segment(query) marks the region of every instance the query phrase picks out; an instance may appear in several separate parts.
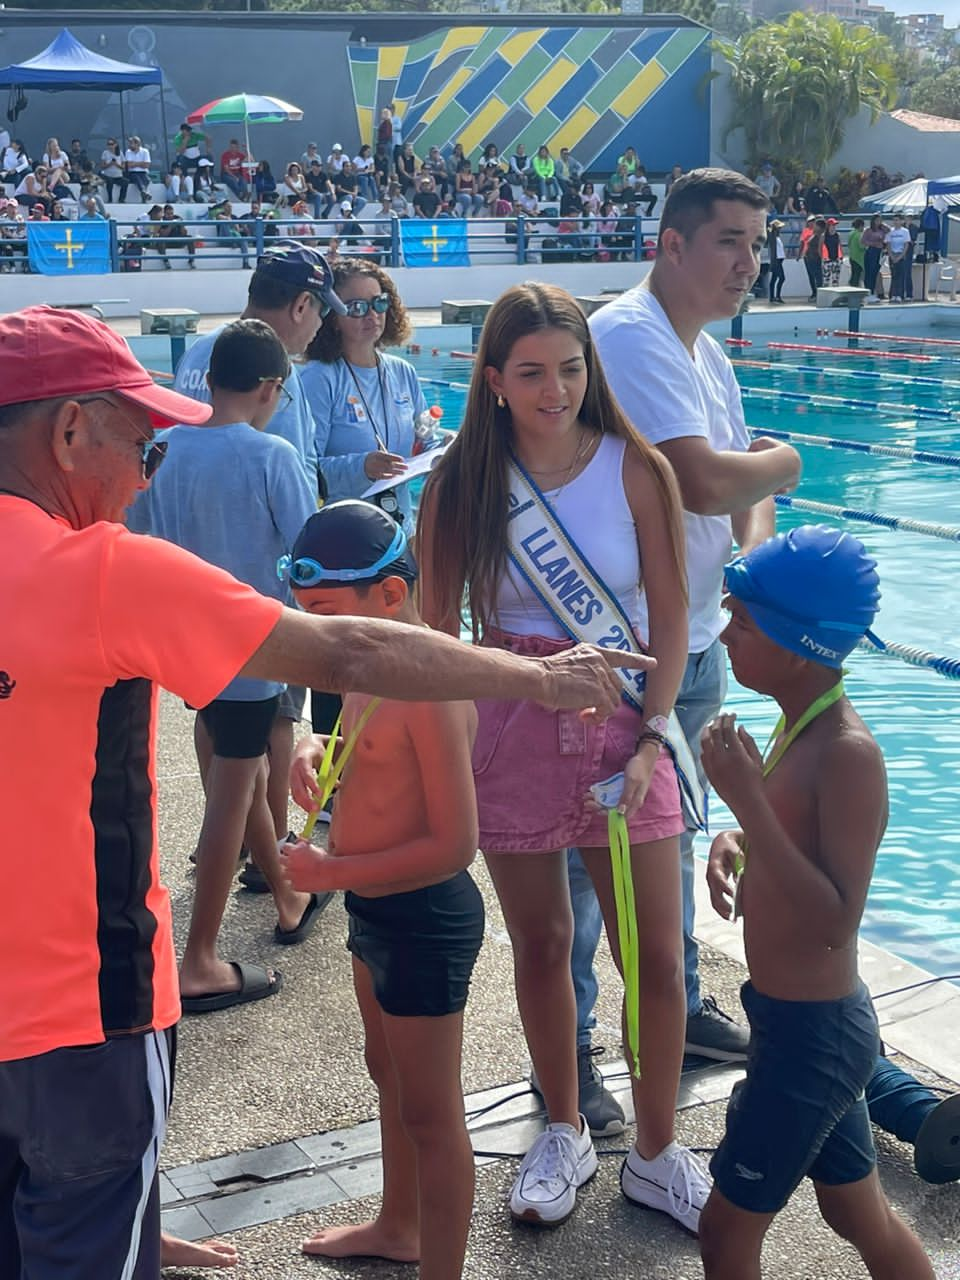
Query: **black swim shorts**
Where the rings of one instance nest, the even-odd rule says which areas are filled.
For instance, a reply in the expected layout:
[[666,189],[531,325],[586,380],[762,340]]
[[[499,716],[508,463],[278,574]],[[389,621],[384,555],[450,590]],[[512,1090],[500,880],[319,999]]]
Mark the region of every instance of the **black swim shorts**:
[[279,696],[262,700],[246,701],[216,699],[197,713],[212,738],[214,754],[222,758],[253,759],[266,753],[270,734],[277,715]]
[[876,1157],[864,1089],[874,1070],[879,1047],[877,1021],[868,991],[861,982],[851,995],[834,1001],[784,1001],[759,994],[748,981],[741,989],[741,1000],[750,1024],[751,1036],[746,1078],[734,1090],[727,1109],[726,1133],[709,1166],[718,1190],[737,1207],[757,1213],[773,1213],[781,1209],[804,1176],[826,1185],[844,1185],[863,1180],[875,1167]]
[[348,950],[369,968],[377,1003],[387,1014],[400,1017],[441,1016],[460,1011],[465,1007],[471,975],[484,935],[484,901],[466,869],[450,879],[417,890],[371,898],[348,892],[344,899],[349,916]]

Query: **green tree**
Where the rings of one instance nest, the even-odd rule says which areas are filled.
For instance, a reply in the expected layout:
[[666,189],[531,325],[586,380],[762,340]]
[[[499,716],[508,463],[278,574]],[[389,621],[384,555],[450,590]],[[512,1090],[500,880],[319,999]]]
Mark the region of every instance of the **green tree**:
[[739,127],[745,130],[749,163],[756,164],[768,157],[775,158],[784,171],[822,170],[842,142],[846,122],[867,105],[874,117],[895,104],[897,88],[890,42],[866,27],[848,27],[832,15],[792,12],[784,22],[764,25],[738,42],[717,40],[714,45],[730,65],[735,108],[727,132]]
[[663,13],[678,14],[712,27],[717,7],[716,0],[644,0],[644,13]]
[[911,95],[910,104],[912,109],[934,115],[960,119],[960,67],[954,66],[939,74],[925,77],[916,84]]

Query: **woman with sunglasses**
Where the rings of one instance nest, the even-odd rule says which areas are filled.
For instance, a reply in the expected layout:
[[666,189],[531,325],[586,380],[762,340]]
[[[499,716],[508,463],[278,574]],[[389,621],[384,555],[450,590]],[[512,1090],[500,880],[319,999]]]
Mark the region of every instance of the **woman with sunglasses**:
[[[350,257],[340,260],[334,268],[334,288],[347,309],[346,316],[329,316],[307,349],[301,380],[315,419],[318,463],[327,485],[330,500],[360,497],[373,482],[402,475],[414,447],[416,419],[428,409],[414,367],[407,361],[382,349],[407,342],[411,331],[406,311],[391,277],[375,263]],[[411,508],[407,486],[378,495],[378,504],[399,520],[409,519]]]

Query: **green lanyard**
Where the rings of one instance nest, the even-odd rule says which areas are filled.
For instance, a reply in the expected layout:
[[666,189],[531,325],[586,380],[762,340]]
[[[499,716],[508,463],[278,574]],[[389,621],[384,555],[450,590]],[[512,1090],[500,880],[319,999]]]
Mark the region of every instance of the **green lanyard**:
[[[762,774],[764,778],[768,777],[796,739],[810,723],[844,696],[845,690],[842,677],[836,684],[816,699],[801,716],[772,753],[770,748],[785,728],[785,716],[781,715],[765,747]],[[745,863],[746,843],[735,859],[735,871],[738,877],[743,872]]]
[[303,830],[302,839],[309,840],[314,830],[319,812],[324,808],[339,784],[344,770],[364,727],[381,702],[381,698],[372,698],[365,706],[334,764],[334,757],[343,715],[342,710],[336,719],[316,775],[321,788],[321,797],[316,807],[309,815]]
[[614,808],[608,811],[608,829],[620,951],[625,993],[625,1014],[627,1034],[627,1046],[633,1061],[632,1072],[637,1079],[641,1078],[640,1054],[639,941],[630,850],[630,840],[625,817]]

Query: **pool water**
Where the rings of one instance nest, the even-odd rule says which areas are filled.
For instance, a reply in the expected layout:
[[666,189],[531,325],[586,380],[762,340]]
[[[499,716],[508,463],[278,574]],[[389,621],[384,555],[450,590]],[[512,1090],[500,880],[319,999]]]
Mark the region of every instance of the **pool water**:
[[[855,651],[848,663],[847,691],[884,750],[889,778],[891,819],[880,852],[864,918],[863,933],[873,941],[937,974],[960,973],[960,683],[895,660]],[[821,353],[775,351],[758,342],[742,357],[771,364],[765,369],[737,366],[743,388],[778,389],[956,411],[957,421],[926,421],[909,412],[817,407],[773,398],[744,401],[750,427],[960,454],[960,348],[928,348],[940,357],[932,364]],[[880,637],[952,657],[960,655],[960,640],[955,623],[960,560],[960,543],[779,509],[778,528],[813,522],[839,525],[858,535],[878,562],[883,596],[875,628]],[[805,471],[796,496],[839,506],[960,526],[960,470],[799,444]],[[778,718],[775,706],[731,679],[728,703],[762,746]],[[469,382],[470,361],[411,354],[424,379],[461,383]],[[424,386],[427,401],[444,407],[444,427],[459,426],[466,392],[445,386]],[[886,381],[792,372],[797,366],[879,372],[894,377]],[[955,382],[955,386],[911,386],[904,379],[917,375]],[[713,831],[733,823],[721,804],[714,803],[711,820]],[[823,345],[843,346],[843,340],[829,338]],[[928,350],[911,344],[909,353]]]

